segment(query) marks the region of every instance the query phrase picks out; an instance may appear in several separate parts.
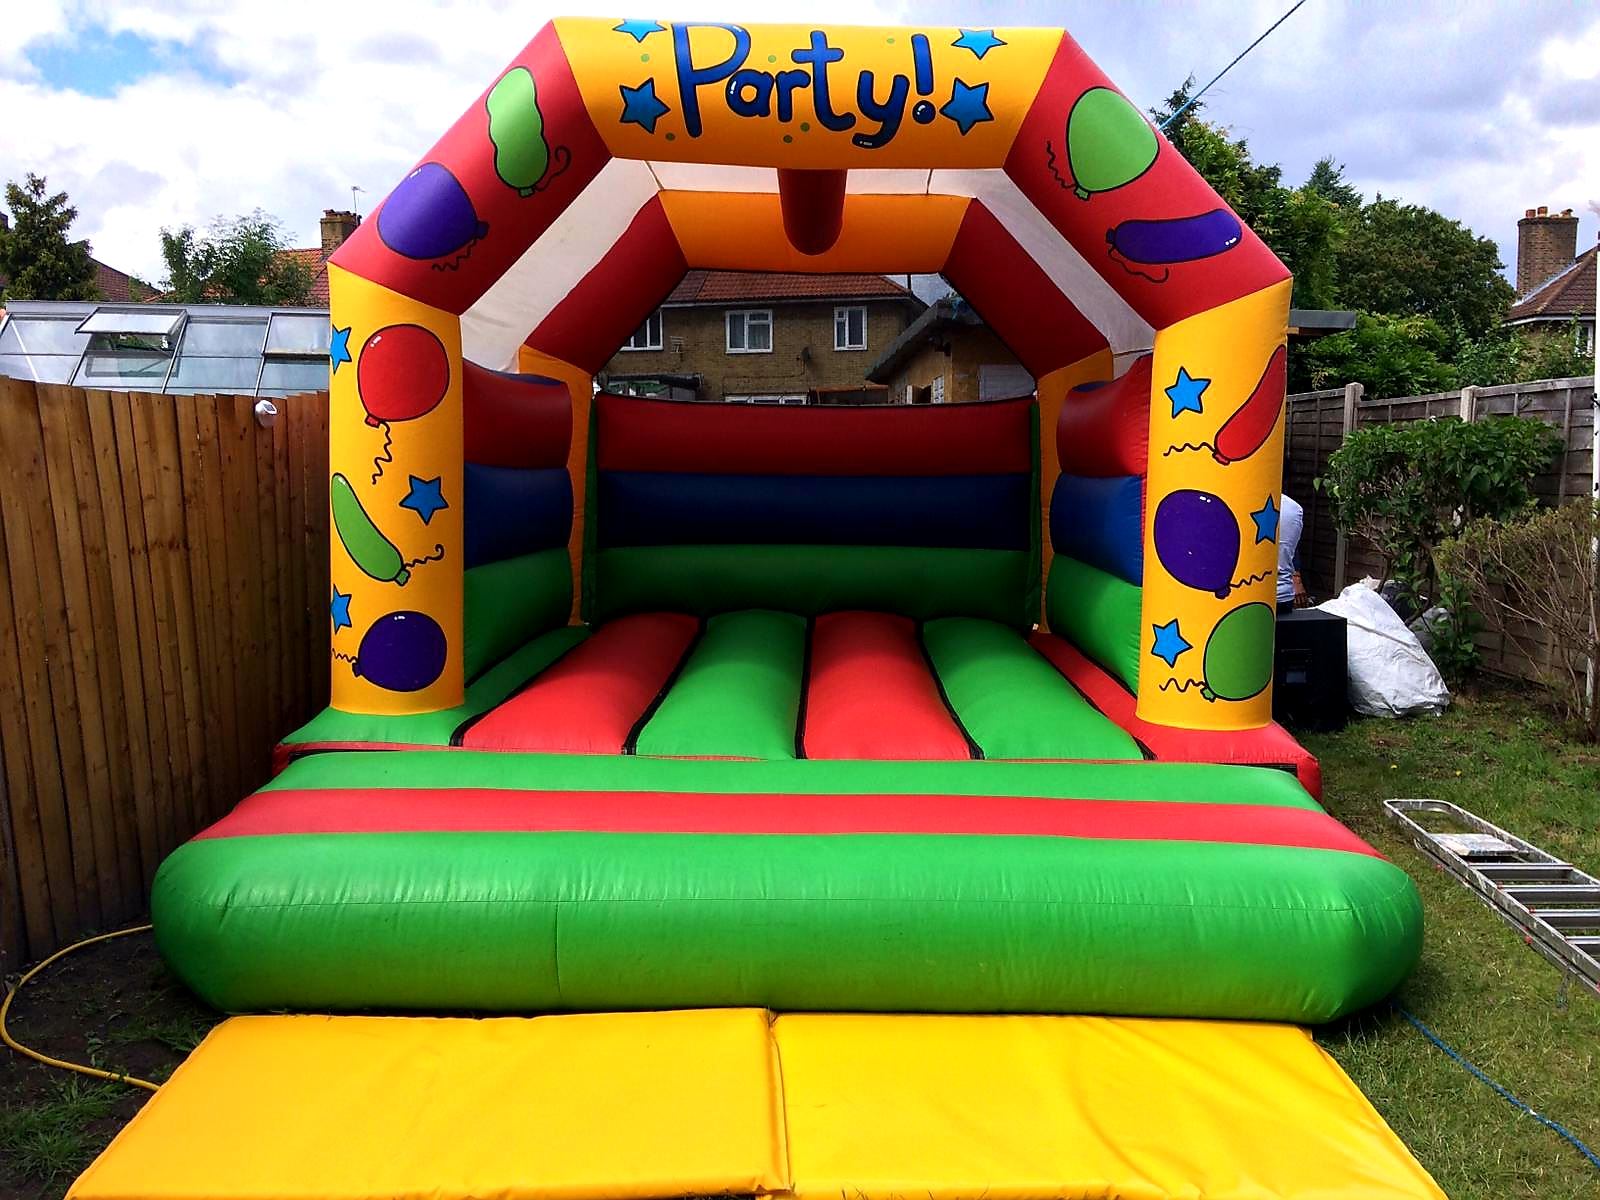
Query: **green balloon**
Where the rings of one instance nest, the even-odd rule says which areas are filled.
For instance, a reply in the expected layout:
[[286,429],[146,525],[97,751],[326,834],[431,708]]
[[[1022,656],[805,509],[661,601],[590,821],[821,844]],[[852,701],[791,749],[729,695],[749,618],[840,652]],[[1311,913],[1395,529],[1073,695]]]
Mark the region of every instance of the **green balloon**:
[[1236,701],[1248,699],[1262,692],[1273,678],[1276,611],[1266,603],[1251,602],[1229,611],[1216,625],[1207,641],[1204,654],[1205,697],[1209,699]]
[[1094,87],[1083,93],[1074,104],[1068,119],[1066,133],[1068,158],[1078,198],[1087,200],[1092,193],[1109,191],[1123,186],[1142,175],[1154,162],[1159,149],[1157,134],[1141,113],[1117,91],[1103,87]]
[[490,139],[495,149],[494,159],[496,172],[503,182],[517,190],[523,197],[532,195],[550,167],[550,156],[533,76],[525,67],[515,67],[500,78],[487,97]]
[[400,552],[378,529],[366,512],[348,479],[342,473],[334,473],[330,481],[331,514],[335,529],[343,545],[356,565],[371,578],[404,586],[410,575]]

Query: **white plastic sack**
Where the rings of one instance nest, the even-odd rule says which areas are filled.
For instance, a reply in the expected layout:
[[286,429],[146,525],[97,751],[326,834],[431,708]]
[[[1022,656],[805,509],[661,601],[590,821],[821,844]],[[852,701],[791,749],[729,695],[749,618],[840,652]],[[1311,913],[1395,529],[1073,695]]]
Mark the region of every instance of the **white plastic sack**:
[[1353,708],[1362,715],[1394,717],[1421,713],[1440,714],[1450,703],[1450,694],[1440,674],[1416,637],[1389,604],[1369,584],[1359,583],[1346,587],[1340,596],[1319,606],[1322,610],[1346,619],[1348,640],[1348,695]]

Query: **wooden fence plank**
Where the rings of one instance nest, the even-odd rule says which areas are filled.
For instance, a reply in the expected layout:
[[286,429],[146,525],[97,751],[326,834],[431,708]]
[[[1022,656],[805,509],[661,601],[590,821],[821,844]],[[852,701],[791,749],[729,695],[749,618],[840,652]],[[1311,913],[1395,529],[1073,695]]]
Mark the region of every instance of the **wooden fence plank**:
[[[77,801],[89,819],[89,841],[94,853],[94,872],[104,922],[113,923],[124,918],[110,761],[112,739],[108,736],[97,671],[91,594],[82,525],[84,504],[79,495],[67,409],[83,405],[82,391],[48,384],[39,389],[39,412],[56,539],[66,657],[61,666],[69,674],[77,715],[78,738],[74,739],[82,760],[82,789]],[[69,768],[69,786],[74,786],[75,768]]]
[[199,409],[214,409],[214,398],[177,395],[171,397],[175,409],[177,464],[180,494],[178,516],[183,538],[186,599],[193,636],[200,715],[198,726],[205,768],[196,821],[203,828],[221,814],[219,809],[238,800],[228,779],[233,750],[224,734],[224,714],[232,705],[232,686],[222,673],[226,669],[216,634],[216,620],[207,561],[206,511],[214,505],[208,491]]
[[161,857],[156,814],[159,787],[154,758],[165,754],[164,737],[150,722],[142,657],[155,649],[143,646],[132,574],[126,508],[125,479],[120,470],[115,425],[115,397],[104,392],[85,393],[84,414],[88,429],[88,454],[94,467],[103,525],[103,543],[110,593],[110,636],[116,654],[102,663],[102,672],[111,677],[113,663],[120,691],[129,755],[131,809],[142,887],[147,889]]
[[[223,474],[216,397],[191,405],[196,437],[197,503],[189,509],[191,557],[200,566],[203,582],[196,585],[196,605],[203,604],[209,615],[213,659],[210,665],[211,686],[219,716],[214,755],[213,796],[208,819],[220,817],[248,791],[240,763],[239,711],[245,690],[250,686],[241,667],[246,660],[239,654],[233,607],[230,601],[226,539],[227,494]],[[186,497],[190,488],[186,475]]]
[[164,857],[177,843],[180,824],[176,810],[186,780],[186,753],[180,710],[175,701],[175,671],[170,662],[170,648],[155,581],[148,514],[154,498],[146,486],[141,439],[136,429],[135,415],[144,399],[125,393],[113,393],[113,409],[120,470],[128,496],[125,511],[130,570],[135,598],[135,622],[131,634],[139,641],[142,673],[146,690],[146,711],[152,731],[152,760],[156,775],[156,828],[158,857]]
[[[236,635],[235,648],[241,663],[261,664],[268,655],[268,645],[264,635],[264,610],[259,580],[261,565],[254,448],[251,439],[252,403],[238,397],[217,397],[217,410],[228,518],[226,553]],[[239,749],[244,785],[247,789],[266,776],[271,747],[262,745],[267,735],[267,690],[260,681],[252,680],[245,689],[239,728]]]
[[[26,942],[17,952],[25,957],[35,957],[53,947],[57,937],[51,894],[51,875],[40,814],[41,791],[34,786],[23,693],[23,679],[11,587],[0,587],[0,775],[4,781],[9,832],[8,853],[13,856],[9,872],[15,883],[20,912],[18,922]],[[6,523],[0,521],[0,563],[8,563]],[[7,473],[0,464],[0,499],[8,499]],[[0,429],[10,429],[12,413],[0,405]],[[55,885],[70,892],[71,878],[57,876]],[[0,387],[12,386],[12,381],[0,379]]]
[[[81,804],[81,792],[71,794],[73,784],[82,785],[81,747],[70,737],[58,749],[56,727],[59,721],[70,729],[76,713],[67,713],[69,680],[63,677],[64,652],[60,627],[64,618],[50,500],[43,467],[43,449],[36,390],[7,385],[0,393],[0,450],[6,461],[6,494],[4,508],[10,530],[6,545],[18,649],[20,682],[47,866],[52,879],[63,881],[61,888],[51,888],[52,910],[58,938],[102,923],[87,813],[69,813],[69,806]],[[75,759],[78,772],[68,781],[67,759]]]
[[124,920],[143,909],[145,879],[135,805],[135,748],[130,728],[129,703],[123,689],[111,553],[106,534],[105,505],[94,450],[89,408],[102,400],[79,389],[66,409],[69,445],[79,498],[85,571],[88,579],[94,667],[105,728],[112,807],[111,816],[117,844],[117,871],[120,893],[116,919]]

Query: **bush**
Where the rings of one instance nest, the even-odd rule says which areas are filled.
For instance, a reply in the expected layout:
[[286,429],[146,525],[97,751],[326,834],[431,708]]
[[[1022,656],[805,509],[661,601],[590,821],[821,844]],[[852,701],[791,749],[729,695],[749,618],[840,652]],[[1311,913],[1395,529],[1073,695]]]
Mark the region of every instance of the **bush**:
[[1531,483],[1559,450],[1560,434],[1540,421],[1506,416],[1471,423],[1449,418],[1374,426],[1352,432],[1330,459],[1326,473],[1315,485],[1329,497],[1335,522],[1342,531],[1367,539],[1384,561],[1384,579],[1394,578],[1420,609],[1436,593],[1433,549],[1447,537],[1479,518],[1507,519],[1526,512],[1534,503]]
[[1460,583],[1484,621],[1531,662],[1541,681],[1569,717],[1578,721],[1588,741],[1600,740],[1600,712],[1587,693],[1586,669],[1589,661],[1600,661],[1600,641],[1594,634],[1600,619],[1600,588],[1593,555],[1594,539],[1600,535],[1600,504],[1572,503],[1505,520],[1481,519],[1438,547],[1439,567]]

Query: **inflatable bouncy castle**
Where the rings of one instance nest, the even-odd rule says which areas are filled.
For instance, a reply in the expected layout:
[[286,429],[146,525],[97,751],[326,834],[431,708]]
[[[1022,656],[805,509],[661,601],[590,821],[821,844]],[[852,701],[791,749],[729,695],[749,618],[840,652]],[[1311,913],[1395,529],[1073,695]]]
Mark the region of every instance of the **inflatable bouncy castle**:
[[[1270,718],[1288,276],[1283,266],[1062,31],[708,25],[570,19],[543,28],[332,258],[330,708],[282,743],[275,779],[163,865],[152,902],[161,951],[198,994],[223,1010],[597,1010],[753,1006],[787,1010],[1086,1013],[1327,1021],[1385,996],[1419,955],[1421,909],[1409,878],[1319,808],[1317,764]],[[1037,379],[1036,393],[987,403],[863,408],[726,405],[594,394],[592,377],[689,269],[941,273]]]

